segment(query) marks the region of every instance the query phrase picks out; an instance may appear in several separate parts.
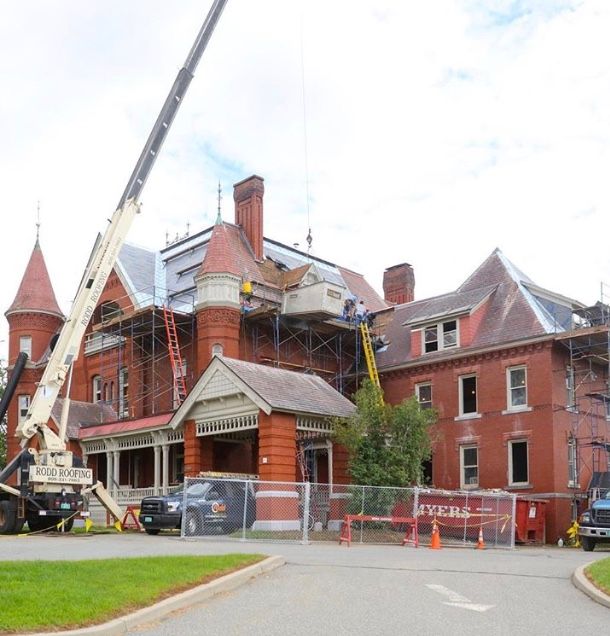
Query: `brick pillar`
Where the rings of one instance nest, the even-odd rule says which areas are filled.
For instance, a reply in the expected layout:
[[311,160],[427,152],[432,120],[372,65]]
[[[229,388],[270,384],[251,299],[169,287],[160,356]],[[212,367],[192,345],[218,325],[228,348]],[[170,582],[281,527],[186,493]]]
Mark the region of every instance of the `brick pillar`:
[[334,530],[339,531],[345,515],[347,514],[347,505],[350,497],[346,484],[350,483],[348,471],[348,453],[345,447],[333,443],[333,490],[329,498],[330,507],[328,525],[329,530]]
[[194,420],[186,420],[184,423],[184,472],[185,476],[195,476],[200,472],[202,463],[202,449],[201,438],[196,436],[196,425]]
[[301,526],[299,510],[299,492],[293,484],[296,478],[296,419],[294,415],[276,412],[268,415],[260,411],[259,416],[258,443],[258,471],[261,482],[289,482],[287,483],[260,483],[256,493],[256,521],[253,527],[259,530],[300,530]]

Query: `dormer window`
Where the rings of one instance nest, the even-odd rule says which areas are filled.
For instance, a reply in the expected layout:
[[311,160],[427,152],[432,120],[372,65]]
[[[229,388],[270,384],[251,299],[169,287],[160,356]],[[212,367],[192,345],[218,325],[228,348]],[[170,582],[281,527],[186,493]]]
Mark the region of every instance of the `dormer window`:
[[425,353],[433,352],[450,348],[458,347],[458,342],[457,321],[453,320],[426,327],[423,333],[424,341],[424,345],[423,349]]

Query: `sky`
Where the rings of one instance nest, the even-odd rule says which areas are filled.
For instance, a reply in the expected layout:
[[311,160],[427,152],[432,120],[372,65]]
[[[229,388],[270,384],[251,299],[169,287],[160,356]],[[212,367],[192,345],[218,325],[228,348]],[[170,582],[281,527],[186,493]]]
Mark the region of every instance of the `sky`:
[[[160,250],[169,239],[212,226],[217,212],[217,186],[222,184],[222,218],[233,223],[232,184],[255,173],[265,178],[265,236],[304,249],[309,227],[313,238],[311,253],[363,274],[381,294],[384,268],[406,261],[414,265],[417,299],[454,290],[497,247],[536,284],[587,304],[610,298],[610,249],[610,193],[610,3],[605,0],[257,0],[229,0],[142,196],[142,211],[128,234],[128,242]],[[96,235],[114,211],[149,131],[211,5],[211,0],[87,0],[3,0],[0,7],[0,137],[3,273],[0,295],[2,313],[11,305],[35,242],[40,201],[40,242],[60,306],[67,314]],[[7,322],[0,319],[0,357],[6,357]]]

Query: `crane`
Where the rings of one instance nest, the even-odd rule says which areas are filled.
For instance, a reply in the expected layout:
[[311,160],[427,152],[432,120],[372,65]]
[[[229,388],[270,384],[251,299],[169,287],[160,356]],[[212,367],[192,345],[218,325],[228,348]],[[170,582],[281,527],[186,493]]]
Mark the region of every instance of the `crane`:
[[[70,312],[61,330],[40,382],[32,399],[26,416],[16,429],[23,450],[0,473],[0,534],[19,531],[25,520],[33,527],[54,525],[54,521],[73,516],[87,489],[95,494],[118,521],[122,512],[106,491],[101,482],[93,483],[93,470],[83,467],[81,461],[68,450],[66,440],[67,412],[64,408],[57,433],[48,424],[52,409],[77,357],[84,334],[136,214],[140,211],[139,198],[157,158],[159,152],[187,91],[197,66],[228,0],[214,0],[193,45],[168,94],[103,236],[97,239],[80,283]],[[7,480],[19,469],[20,487],[16,488],[7,484]],[[38,449],[28,446],[34,438],[38,438]]]

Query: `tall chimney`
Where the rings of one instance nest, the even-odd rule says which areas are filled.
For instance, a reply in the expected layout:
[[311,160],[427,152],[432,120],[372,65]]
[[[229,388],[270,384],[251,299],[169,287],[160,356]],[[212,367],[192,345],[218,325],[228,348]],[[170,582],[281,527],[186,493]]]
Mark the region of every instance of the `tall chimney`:
[[410,302],[414,300],[414,289],[415,285],[414,272],[412,266],[407,263],[403,263],[387,268],[384,273],[383,280],[384,299],[389,303],[400,304]]
[[263,261],[263,209],[264,179],[258,176],[254,175],[239,182],[234,185],[235,217],[235,223],[243,228],[245,234],[255,255],[255,260]]

